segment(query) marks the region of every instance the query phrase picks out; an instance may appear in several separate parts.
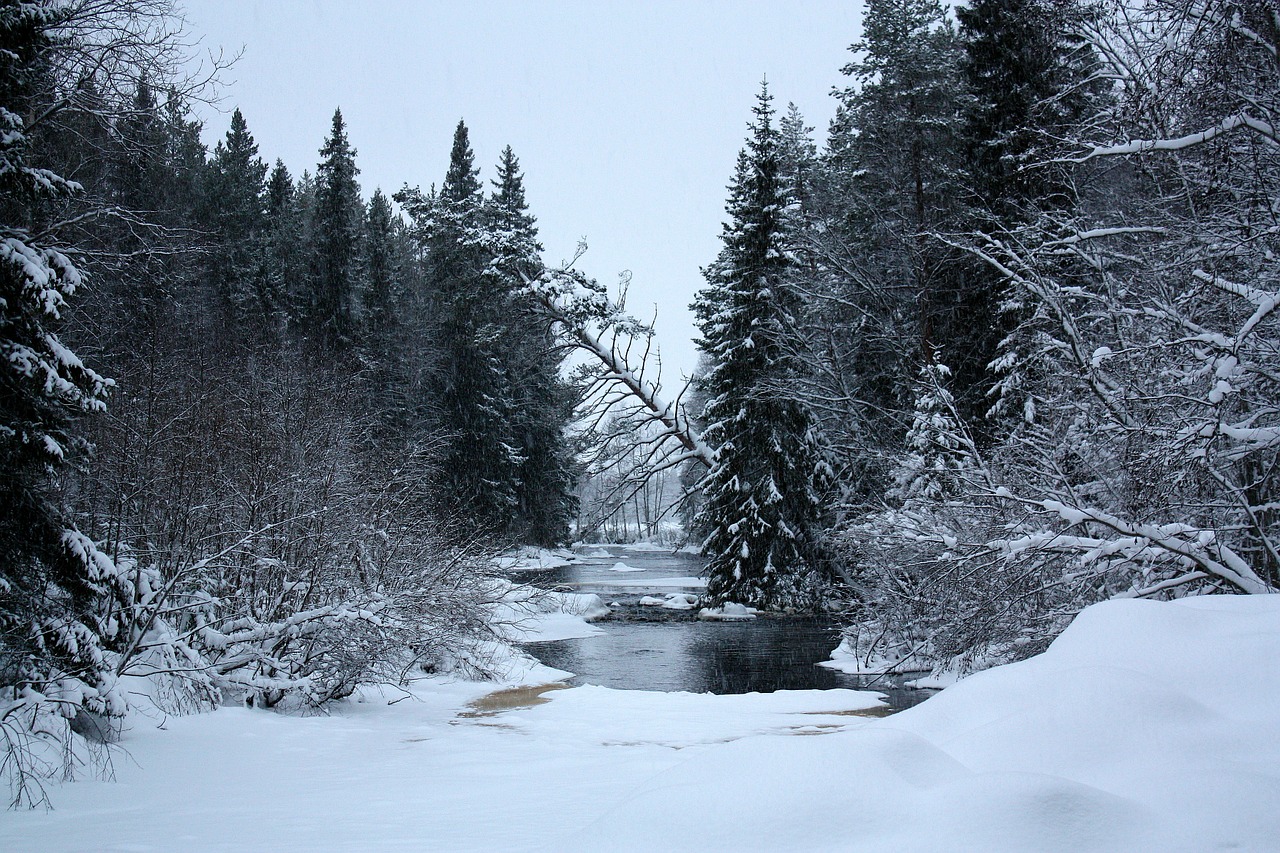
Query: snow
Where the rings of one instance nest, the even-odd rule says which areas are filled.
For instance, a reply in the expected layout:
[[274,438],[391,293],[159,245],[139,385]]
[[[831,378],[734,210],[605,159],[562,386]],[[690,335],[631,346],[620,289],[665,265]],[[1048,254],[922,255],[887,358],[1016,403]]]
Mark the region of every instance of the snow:
[[616,562],[613,566],[609,567],[609,571],[626,573],[633,572],[640,572],[645,571],[645,569],[631,566],[623,562]]
[[493,585],[496,601],[490,607],[496,631],[502,638],[512,642],[538,642],[588,637],[604,633],[589,622],[608,614],[610,610],[598,595],[593,594],[547,591],[533,587],[518,585],[502,579],[494,579],[489,582]]
[[699,596],[686,593],[668,593],[665,597],[647,596],[642,597],[637,604],[641,606],[649,606],[675,610],[690,610],[697,606]]
[[733,602],[726,602],[722,606],[714,608],[701,608],[697,618],[704,621],[748,621],[755,619],[759,611],[757,609]]
[[1117,600],[1087,609],[1043,655],[967,677],[915,708],[880,720],[857,714],[878,704],[871,693],[842,690],[715,696],[584,687],[503,694],[544,704],[499,712],[467,707],[493,686],[435,679],[337,704],[329,716],[299,717],[237,707],[185,718],[133,718],[114,763],[115,782],[87,781],[53,787],[54,811],[8,812],[0,821],[0,849],[8,851],[230,851],[449,850],[1110,851],[1174,853],[1220,849],[1268,851],[1280,844],[1280,596],[1221,596],[1173,601]]
[[494,560],[495,568],[504,571],[548,570],[565,567],[573,563],[578,558],[570,551],[559,549],[554,550],[526,546],[510,551]]
[[668,553],[674,550],[670,547],[650,542],[637,542],[635,543],[625,544],[617,546],[625,550],[637,552],[663,552]]

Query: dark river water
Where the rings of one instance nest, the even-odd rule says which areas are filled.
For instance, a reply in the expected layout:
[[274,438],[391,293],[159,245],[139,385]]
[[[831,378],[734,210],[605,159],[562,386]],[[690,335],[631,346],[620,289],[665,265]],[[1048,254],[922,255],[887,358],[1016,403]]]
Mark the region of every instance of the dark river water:
[[731,694],[795,689],[866,688],[883,694],[891,707],[897,711],[926,699],[933,691],[902,688],[900,680],[846,675],[819,665],[840,642],[839,627],[831,618],[807,616],[762,616],[748,622],[710,622],[696,620],[696,610],[676,611],[639,605],[644,596],[664,597],[670,593],[700,593],[702,560],[695,555],[608,547],[583,548],[575,564],[559,569],[518,573],[513,579],[541,587],[599,594],[614,614],[595,623],[605,633],[593,637],[526,644],[525,649],[547,665],[575,673],[572,684],[591,684],[615,688]]

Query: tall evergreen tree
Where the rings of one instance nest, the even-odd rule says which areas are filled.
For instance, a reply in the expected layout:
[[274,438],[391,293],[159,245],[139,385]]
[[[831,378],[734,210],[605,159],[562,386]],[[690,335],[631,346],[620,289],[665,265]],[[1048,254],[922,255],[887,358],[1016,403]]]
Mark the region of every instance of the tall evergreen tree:
[[281,160],[277,160],[270,173],[264,191],[265,224],[264,241],[264,256],[267,266],[263,276],[265,289],[271,296],[275,309],[274,322],[279,325],[300,320],[299,307],[307,304],[309,295],[303,291],[303,283],[306,277],[306,260],[303,249],[303,224],[306,217],[301,202],[300,195],[286,166]]
[[807,305],[803,327],[822,330],[807,338],[820,354],[814,361],[832,368],[815,371],[815,399],[834,401],[816,410],[821,417],[826,439],[839,449],[843,499],[853,512],[880,504],[906,431],[914,381],[922,362],[949,357],[946,331],[954,315],[949,294],[957,288],[950,250],[929,233],[954,226],[961,211],[958,202],[962,160],[959,130],[965,96],[958,66],[962,50],[942,4],[934,0],[869,0],[865,9],[862,39],[851,46],[853,58],[842,70],[853,82],[835,93],[839,103],[813,190],[811,220],[818,225],[805,232],[817,255],[812,290],[825,296]]
[[1082,0],[974,0],[957,11],[966,58],[962,64],[971,94],[964,125],[968,159],[967,167],[975,209],[985,211],[990,220],[1010,226],[1026,215],[1028,206],[1064,209],[1075,204],[1069,164],[1050,162],[1060,150],[1067,131],[1097,109],[1104,84],[1091,78],[1096,65],[1092,49],[1080,33],[1090,14]]
[[267,166],[258,155],[258,147],[249,131],[241,111],[237,108],[232,114],[230,127],[224,140],[218,142],[213,151],[211,193],[219,243],[211,259],[211,271],[215,291],[229,320],[235,325],[248,324],[259,326],[278,310],[277,297],[270,289],[263,257],[264,195]]
[[317,344],[327,350],[345,348],[352,340],[356,292],[358,254],[361,240],[363,203],[360,198],[355,161],[356,152],[350,145],[340,108],[334,112],[331,132],[320,152],[322,160],[318,166],[315,180],[314,235],[314,265],[310,325]]
[[426,214],[425,228],[432,298],[441,317],[438,413],[441,431],[449,437],[441,467],[441,493],[446,504],[477,531],[488,535],[509,536],[518,503],[520,469],[526,459],[513,432],[516,404],[510,391],[514,384],[507,355],[508,342],[504,327],[495,321],[505,309],[506,285],[499,276],[485,273],[491,269],[484,196],[465,123],[460,121],[455,131],[447,174],[437,197],[426,207],[419,192],[408,198],[410,210]]
[[541,272],[541,251],[534,217],[529,213],[519,162],[509,145],[502,152],[488,206],[489,232],[496,258],[495,267],[505,271],[508,300],[505,320],[494,318],[507,328],[505,357],[515,402],[515,435],[523,461],[519,473],[515,521],[512,532],[522,541],[545,545],[564,541],[568,534],[568,522],[575,512],[573,462],[565,433],[572,411],[572,393],[559,372],[563,358],[550,327],[528,301],[514,292],[524,283],[519,275],[535,276]]
[[371,334],[380,334],[393,327],[397,320],[396,310],[398,299],[398,260],[395,249],[395,217],[389,199],[377,188],[369,202],[366,220],[366,277],[365,316],[366,324]]
[[705,438],[717,451],[717,462],[706,478],[700,522],[711,531],[703,550],[709,562],[707,596],[714,604],[733,601],[766,608],[813,607],[823,580],[817,559],[817,533],[821,515],[817,492],[821,463],[813,425],[804,407],[780,389],[795,370],[784,341],[796,304],[786,279],[789,265],[782,234],[783,193],[779,183],[779,137],[767,88],[763,88],[754,110],[752,133],[739,159],[727,206],[730,218],[721,237],[724,245],[716,261],[703,272],[708,284],[694,304],[702,334],[699,345],[710,358]]
[[[1077,203],[1075,179],[1068,163],[1056,161],[1066,139],[1085,117],[1097,113],[1108,84],[1094,77],[1097,57],[1080,33],[1091,12],[1083,0],[977,0],[957,10],[966,57],[962,65],[970,93],[964,125],[971,228],[997,239],[1028,224],[1040,212],[1060,216],[1070,213]],[[1009,387],[989,366],[997,359],[1003,342],[1023,318],[1011,307],[1005,280],[985,264],[973,264],[957,301],[965,316],[988,318],[986,323],[964,323],[953,330],[953,350],[962,356],[955,364],[960,403],[980,399],[981,405],[970,405],[975,426],[992,402],[991,393],[998,381]],[[1016,421],[1021,418],[1021,403],[1003,392],[994,411],[1004,411]],[[991,432],[990,427],[978,431],[979,436]]]
[[[79,414],[103,409],[109,382],[86,365],[57,337],[59,315],[82,282],[81,272],[49,226],[47,212],[82,189],[43,166],[27,132],[26,116],[38,115],[50,105],[46,58],[53,41],[54,9],[41,4],[0,4],[0,44],[5,45],[5,60],[0,65],[0,283],[0,497],[0,685],[12,691],[7,715],[50,699],[57,712],[72,718],[83,705],[98,712],[117,712],[114,677],[102,651],[114,628],[99,617],[101,600],[112,590],[116,567],[73,524],[52,485],[55,474],[66,469],[81,444],[71,431],[71,421]],[[15,748],[12,737],[2,751],[5,764],[12,760]]]

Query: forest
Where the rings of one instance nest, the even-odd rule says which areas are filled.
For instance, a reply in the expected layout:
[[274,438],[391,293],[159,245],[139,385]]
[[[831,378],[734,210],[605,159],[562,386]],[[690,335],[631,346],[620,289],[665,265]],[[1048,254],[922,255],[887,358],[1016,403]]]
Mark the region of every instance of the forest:
[[190,714],[223,706],[320,710],[371,685],[404,685],[425,674],[495,674],[494,558],[512,548],[600,541],[635,500],[637,536],[655,536],[661,521],[702,551],[707,609],[833,614],[843,627],[842,654],[867,672],[969,672],[1042,654],[1082,610],[1104,601],[1275,592],[1280,588],[1280,222],[1280,13],[1270,0],[1031,0],[869,0],[836,91],[837,116],[821,136],[762,83],[728,189],[721,244],[693,301],[703,361],[688,385],[663,387],[653,363],[659,328],[570,264],[547,265],[515,150],[481,173],[464,120],[454,129],[447,173],[429,187],[365,188],[341,109],[317,133],[314,163],[269,162],[240,109],[211,148],[195,111],[229,65],[193,62],[177,8],[167,0],[4,0],[0,11],[0,749],[15,806],[39,802],[79,740],[100,741],[128,711],[139,679],[167,714]]

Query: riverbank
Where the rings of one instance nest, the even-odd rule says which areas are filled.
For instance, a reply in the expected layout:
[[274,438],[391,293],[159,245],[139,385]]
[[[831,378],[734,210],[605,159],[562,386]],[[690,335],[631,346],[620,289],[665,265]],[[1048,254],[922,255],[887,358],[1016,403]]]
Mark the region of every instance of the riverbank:
[[431,680],[416,684],[411,695],[369,693],[335,707],[331,716],[302,718],[239,708],[179,719],[136,721],[115,760],[116,782],[83,781],[53,791],[56,810],[0,814],[0,848],[9,851],[126,851],[573,850],[1132,851],[1275,850],[1280,831],[1280,596],[1114,602],[1090,608],[1043,656],[969,677],[918,707],[882,720],[865,715],[876,702],[855,691],[799,691],[731,696],[672,694],[584,687],[548,691],[537,706],[492,712],[467,706],[488,691],[484,685]]

